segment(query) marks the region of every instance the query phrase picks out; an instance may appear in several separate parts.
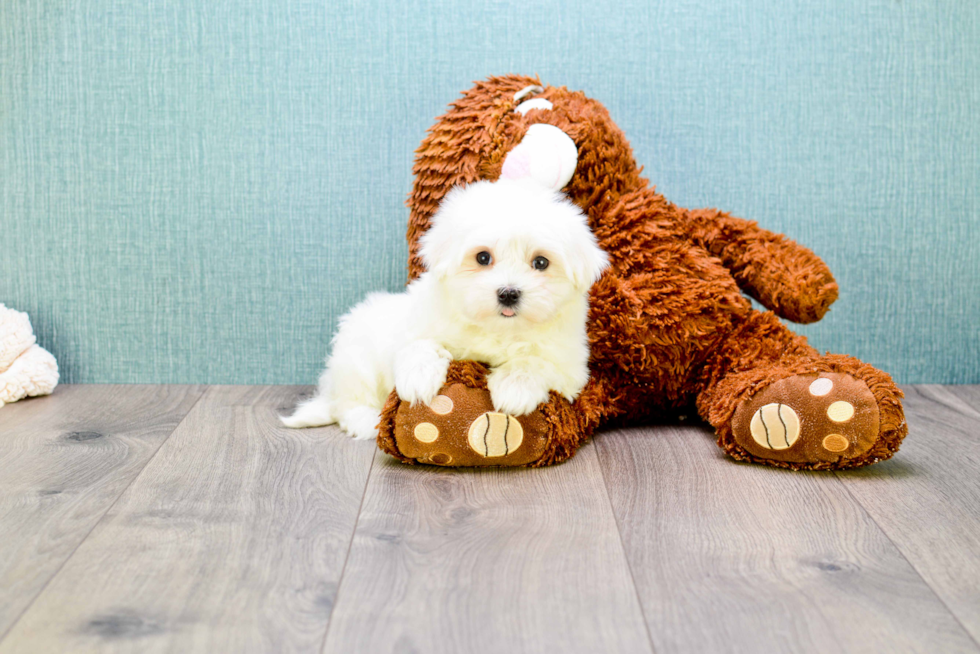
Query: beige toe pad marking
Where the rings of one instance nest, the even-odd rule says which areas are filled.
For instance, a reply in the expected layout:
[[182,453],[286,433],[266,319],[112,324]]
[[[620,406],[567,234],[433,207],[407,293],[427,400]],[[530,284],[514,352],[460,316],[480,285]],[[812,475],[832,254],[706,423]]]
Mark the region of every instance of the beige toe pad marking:
[[433,423],[423,422],[417,425],[414,430],[414,435],[417,440],[426,443],[431,443],[437,440],[439,434],[439,430]]
[[518,449],[523,441],[523,428],[517,419],[506,414],[491,412],[487,412],[476,418],[470,426],[468,433],[468,441],[471,448],[480,455],[487,457],[497,457],[504,456]]
[[800,436],[800,423],[799,418],[795,411],[787,405],[778,403],[772,403],[764,406],[757,410],[751,419],[750,428],[751,435],[757,444],[768,449],[777,450],[787,449],[792,446]]
[[822,444],[827,451],[834,452],[842,452],[846,450],[850,444],[848,439],[844,436],[840,434],[829,434],[823,439]]
[[869,452],[880,439],[881,421],[877,400],[865,381],[848,373],[822,372],[794,375],[778,380],[740,403],[732,417],[731,430],[734,441],[733,453],[780,464],[802,464],[805,468],[815,464],[831,464],[823,467],[839,467],[846,464],[845,459],[855,459]]
[[811,395],[819,397],[826,396],[833,388],[833,381],[828,378],[818,378],[810,384],[809,391]]
[[437,395],[430,404],[429,407],[433,412],[439,415],[446,415],[452,412],[454,405],[452,399],[445,395]]
[[854,414],[854,407],[851,403],[844,401],[835,401],[827,409],[827,415],[832,421],[840,423],[850,420]]

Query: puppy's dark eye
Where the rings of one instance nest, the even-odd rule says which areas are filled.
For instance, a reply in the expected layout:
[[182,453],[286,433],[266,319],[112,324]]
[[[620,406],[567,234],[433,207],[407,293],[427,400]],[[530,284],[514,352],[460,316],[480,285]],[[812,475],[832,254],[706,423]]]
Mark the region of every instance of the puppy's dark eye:
[[549,264],[550,263],[548,259],[542,256],[536,256],[532,261],[532,267],[536,270],[542,271],[548,268]]
[[481,251],[475,257],[478,264],[482,266],[488,266],[492,261],[492,255],[487,251]]

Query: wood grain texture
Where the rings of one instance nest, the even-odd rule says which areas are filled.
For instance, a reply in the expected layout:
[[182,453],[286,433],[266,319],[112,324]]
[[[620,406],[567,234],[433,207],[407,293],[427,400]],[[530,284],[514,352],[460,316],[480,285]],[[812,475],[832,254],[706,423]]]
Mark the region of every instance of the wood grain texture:
[[856,498],[975,639],[980,642],[980,481],[980,386],[950,386],[906,386],[905,410],[910,432],[894,459],[861,470],[837,473],[851,494]]
[[54,395],[0,408],[0,622],[10,629],[0,641],[0,653],[84,651],[182,652],[639,651],[980,651],[980,387],[905,387],[910,434],[896,458],[861,470],[833,473],[796,473],[737,463],[724,456],[703,426],[671,426],[604,432],[565,465],[537,470],[459,470],[401,465],[366,443],[352,442],[335,429],[285,430],[274,419],[308,389],[296,387],[210,387],[201,387],[60,386]]
[[204,387],[178,386],[61,386],[50,396],[30,399],[0,407],[0,639],[129,485],[200,397]]
[[480,470],[450,469],[403,465],[379,452],[371,478],[325,646],[325,652],[649,652],[650,645],[602,481],[593,445],[588,444],[572,460],[553,468]]
[[[940,386],[933,385],[927,387],[923,390],[934,389],[944,389],[963,400],[973,409],[975,413],[980,413],[980,385],[962,385]],[[973,440],[980,440],[980,419],[974,425],[972,432]]]
[[837,479],[831,474],[794,472],[738,463],[724,456],[707,428],[696,425],[622,430],[598,435],[597,444],[612,502],[655,649],[660,654],[671,652],[730,651],[919,651],[978,651],[973,641],[929,587]]
[[279,426],[275,414],[293,405],[300,389],[284,387],[211,387],[155,457],[0,644],[0,652],[170,651],[175,652],[273,652],[316,651],[322,642],[374,452],[374,443],[355,443],[335,429],[287,430]]

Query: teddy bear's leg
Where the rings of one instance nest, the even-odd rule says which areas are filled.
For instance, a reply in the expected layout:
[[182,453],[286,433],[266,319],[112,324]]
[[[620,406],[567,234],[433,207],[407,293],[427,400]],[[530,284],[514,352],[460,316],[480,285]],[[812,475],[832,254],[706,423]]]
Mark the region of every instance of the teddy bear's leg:
[[754,312],[716,349],[705,367],[697,400],[699,412],[717,431],[719,445],[734,458],[791,469],[836,469],[858,467],[891,457],[907,432],[901,401],[903,394],[886,373],[846,355],[821,355],[800,336],[793,334],[772,314]]
[[549,401],[530,414],[516,416],[495,412],[486,385],[487,367],[471,361],[455,361],[450,365],[446,383],[431,404],[413,406],[403,401],[393,391],[382,411],[379,427],[378,446],[384,451],[407,463],[422,463],[454,467],[509,466],[539,466],[557,463],[571,457],[586,438],[588,426],[569,402],[553,392]]

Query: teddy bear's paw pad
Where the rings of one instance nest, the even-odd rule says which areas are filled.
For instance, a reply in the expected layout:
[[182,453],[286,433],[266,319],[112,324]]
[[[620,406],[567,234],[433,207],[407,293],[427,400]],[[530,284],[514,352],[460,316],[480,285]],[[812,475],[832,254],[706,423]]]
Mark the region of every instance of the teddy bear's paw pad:
[[472,422],[468,431],[468,441],[470,448],[478,454],[485,457],[501,457],[517,451],[523,443],[523,427],[518,419],[507,414],[492,412],[486,412]]
[[872,447],[879,435],[879,410],[874,396],[863,381],[843,373],[822,373],[818,375],[798,375],[778,381],[743,402],[736,410],[733,421],[733,432],[737,443],[749,453],[760,458],[795,463],[836,462],[861,455]]
[[481,466],[519,466],[534,462],[543,455],[548,437],[548,425],[540,411],[518,417],[493,411],[489,391],[467,387],[461,383],[444,386],[429,405],[412,406],[405,401],[400,404],[395,417],[395,440],[400,452],[405,456],[427,464],[458,467]]

